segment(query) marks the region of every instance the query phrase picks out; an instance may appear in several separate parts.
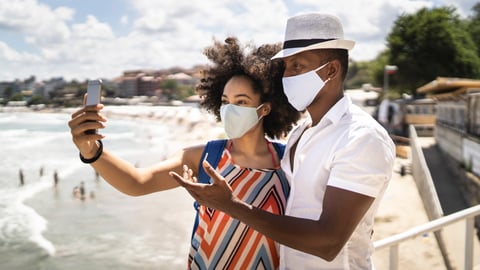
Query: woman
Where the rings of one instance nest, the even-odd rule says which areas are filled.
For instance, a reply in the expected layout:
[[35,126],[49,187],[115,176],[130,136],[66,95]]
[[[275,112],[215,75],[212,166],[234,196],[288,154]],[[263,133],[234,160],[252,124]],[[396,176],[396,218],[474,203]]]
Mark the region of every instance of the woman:
[[[69,124],[74,142],[79,150],[82,161],[89,163],[109,183],[123,193],[134,196],[138,196],[178,187],[177,183],[168,173],[172,171],[182,174],[201,175],[201,162],[205,156],[218,156],[217,170],[232,184],[232,188],[236,195],[261,208],[276,214],[283,214],[289,190],[289,186],[280,168],[281,148],[265,137],[276,138],[287,135],[301,115],[289,104],[281,89],[282,65],[274,66],[270,59],[280,49],[280,45],[265,45],[257,48],[253,46],[242,48],[236,38],[229,37],[224,43],[215,41],[213,46],[206,48],[205,54],[214,64],[202,71],[202,78],[196,89],[203,98],[201,105],[223,123],[228,139],[223,141],[220,148],[209,147],[212,143],[185,148],[177,155],[151,167],[140,169],[117,157],[103,147],[101,140],[105,137],[100,134],[86,135],[85,131],[91,129],[101,129],[105,127],[106,118],[99,114],[104,105],[87,106],[74,113]],[[278,253],[274,242],[221,212],[201,206],[198,209],[198,225],[194,226],[188,262],[189,269],[255,269],[259,268],[274,269],[278,268]],[[186,166],[193,170],[185,170]]]

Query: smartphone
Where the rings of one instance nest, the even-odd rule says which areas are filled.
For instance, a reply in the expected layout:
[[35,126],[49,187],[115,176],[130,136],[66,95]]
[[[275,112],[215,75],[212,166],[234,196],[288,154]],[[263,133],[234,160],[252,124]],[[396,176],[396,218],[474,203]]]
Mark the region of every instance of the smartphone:
[[[86,106],[93,105],[100,103],[101,93],[101,87],[102,81],[98,79],[96,80],[89,80],[87,86],[87,95]],[[96,134],[97,132],[96,128],[91,130],[88,130],[84,132],[87,134]]]
[[90,80],[88,81],[87,90],[87,97],[86,104],[87,106],[92,105],[94,105],[100,103],[101,91],[101,87],[102,81],[100,80]]

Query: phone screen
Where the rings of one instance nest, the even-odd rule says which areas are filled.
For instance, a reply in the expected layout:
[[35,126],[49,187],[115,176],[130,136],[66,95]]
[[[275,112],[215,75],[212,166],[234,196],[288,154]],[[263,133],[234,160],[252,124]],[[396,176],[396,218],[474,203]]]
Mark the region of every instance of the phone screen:
[[101,80],[90,80],[88,81],[87,90],[87,98],[86,105],[94,105],[100,103],[101,91]]
[[[101,80],[89,80],[87,86],[87,95],[86,106],[93,105],[100,103],[101,91]],[[93,129],[85,131],[86,134],[96,134],[97,130]]]

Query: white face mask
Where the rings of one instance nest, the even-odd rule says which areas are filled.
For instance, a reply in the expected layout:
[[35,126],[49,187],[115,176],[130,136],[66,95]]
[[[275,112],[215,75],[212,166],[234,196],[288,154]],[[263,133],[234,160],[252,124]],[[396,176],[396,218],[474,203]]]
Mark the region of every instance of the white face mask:
[[299,111],[302,111],[306,109],[306,107],[310,105],[316,96],[330,79],[330,78],[324,81],[320,78],[316,72],[321,69],[325,67],[329,62],[321,66],[316,69],[310,71],[299,75],[287,77],[283,77],[282,81],[283,83],[284,92],[287,97],[289,102],[293,107]]
[[254,126],[258,123],[258,122],[263,116],[259,118],[256,111],[264,105],[262,104],[256,108],[252,107],[247,107],[230,104],[220,106],[220,114],[222,122],[224,126],[225,131],[227,135],[230,139],[240,138],[241,137]]

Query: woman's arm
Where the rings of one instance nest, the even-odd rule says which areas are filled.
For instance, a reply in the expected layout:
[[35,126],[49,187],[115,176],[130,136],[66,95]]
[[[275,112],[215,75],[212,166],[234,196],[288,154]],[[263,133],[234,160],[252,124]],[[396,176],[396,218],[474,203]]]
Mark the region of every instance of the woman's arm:
[[[184,148],[171,158],[154,165],[147,168],[137,168],[130,163],[116,156],[105,148],[98,159],[94,162],[90,164],[107,182],[120,191],[131,196],[138,196],[177,187],[178,183],[168,175],[169,171],[174,171],[180,174],[183,172],[183,164],[191,168],[196,172],[204,145],[194,147]],[[85,134],[85,131],[91,129],[104,129],[107,119],[100,114],[100,110],[103,109],[103,104],[84,107],[72,114],[72,118],[69,122],[73,141],[83,157],[87,159],[92,158],[99,149],[99,145],[97,141],[103,139],[105,136],[99,133],[95,134]]]
[[177,187],[178,183],[169,176],[168,172],[172,170],[182,175],[183,170],[183,164],[191,164],[192,168],[195,167],[195,162],[198,166],[199,155],[196,163],[193,158],[197,153],[202,151],[201,147],[184,149],[171,158],[149,167],[145,168],[137,168],[130,163],[116,156],[107,150],[105,150],[98,160],[90,165],[110,184],[118,190],[128,195],[134,196],[138,196],[169,189]]

